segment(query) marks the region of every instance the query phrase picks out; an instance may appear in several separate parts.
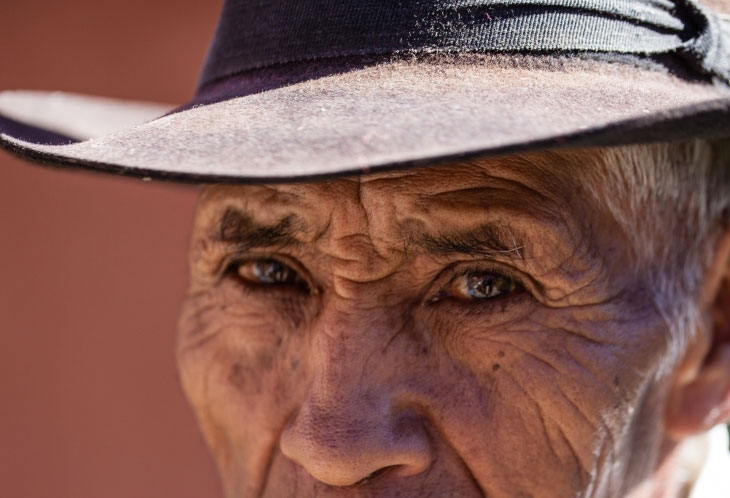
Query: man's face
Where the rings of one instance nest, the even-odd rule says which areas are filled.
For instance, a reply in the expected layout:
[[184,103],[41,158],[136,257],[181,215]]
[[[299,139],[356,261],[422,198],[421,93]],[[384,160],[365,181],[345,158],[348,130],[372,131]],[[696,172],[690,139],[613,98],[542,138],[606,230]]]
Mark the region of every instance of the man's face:
[[565,156],[555,153],[466,165],[453,165],[317,183],[268,186],[216,186],[204,190],[193,230],[191,290],[181,316],[178,355],[183,384],[220,469],[227,494],[232,497],[460,496],[517,497],[623,496],[654,469],[664,435],[661,422],[666,401],[669,333],[655,308],[642,273],[632,271],[631,249],[610,213],[600,212],[581,188],[580,168],[596,167],[588,153]]

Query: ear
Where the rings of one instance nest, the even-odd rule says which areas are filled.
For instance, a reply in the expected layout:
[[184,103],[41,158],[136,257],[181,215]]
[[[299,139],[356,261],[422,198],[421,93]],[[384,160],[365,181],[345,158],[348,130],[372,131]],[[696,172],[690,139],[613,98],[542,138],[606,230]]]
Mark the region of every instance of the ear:
[[724,234],[717,245],[713,261],[707,271],[700,299],[702,310],[708,318],[705,323],[708,330],[698,330],[696,336],[697,340],[690,346],[682,364],[670,397],[666,419],[666,431],[677,437],[685,437],[705,432],[717,424],[730,422],[730,229],[726,228]]

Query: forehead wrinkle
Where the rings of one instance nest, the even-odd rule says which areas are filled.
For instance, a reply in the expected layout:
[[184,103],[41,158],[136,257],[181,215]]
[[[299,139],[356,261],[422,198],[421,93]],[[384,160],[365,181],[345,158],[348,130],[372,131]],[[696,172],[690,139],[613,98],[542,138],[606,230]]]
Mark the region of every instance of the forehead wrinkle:
[[403,254],[389,237],[351,230],[336,236],[331,236],[322,244],[321,251],[329,257],[333,265],[333,272],[338,278],[355,283],[374,282],[381,281],[396,274],[404,262]]
[[539,226],[558,228],[563,234],[575,236],[577,231],[582,232],[581,221],[577,217],[575,197],[578,181],[570,173],[572,165],[585,162],[587,154],[580,152],[565,153],[546,152],[542,153],[466,162],[460,165],[466,174],[452,176],[453,181],[437,183],[438,190],[420,193],[413,202],[424,220],[435,219],[435,224],[457,226],[466,224],[466,230],[475,230],[473,220],[488,218],[487,224],[491,225],[492,241],[499,242],[493,249],[503,251],[525,246],[530,230],[516,230],[515,222],[505,220],[515,220],[519,226],[528,222],[532,227]]
[[467,163],[481,169],[485,172],[489,180],[499,179],[517,186],[521,189],[527,189],[540,196],[551,199],[553,202],[562,203],[566,198],[571,196],[580,183],[580,178],[577,173],[602,163],[602,156],[599,150],[593,149],[568,149],[562,150],[545,151],[514,155],[485,160],[475,159]]
[[[584,282],[598,265],[594,263],[602,258],[590,233],[586,233],[585,227],[567,205],[559,211],[522,200],[492,195],[488,189],[482,199],[463,200],[458,196],[446,202],[424,202],[429,196],[421,196],[408,217],[401,220],[400,225],[409,250],[415,247],[420,253],[449,258],[462,254],[470,258],[484,258],[496,261],[507,261],[531,275],[542,278],[551,275],[549,285],[560,287],[572,287],[575,282]],[[474,187],[469,187],[465,191],[474,192]]]
[[570,206],[566,204],[562,208],[539,194],[530,190],[519,192],[513,190],[507,191],[490,186],[486,187],[466,187],[419,199],[418,203],[424,219],[433,221],[433,225],[452,227],[447,231],[439,230],[438,235],[454,242],[461,240],[466,247],[468,240],[483,240],[492,252],[510,252],[526,246],[538,238],[534,233],[538,227],[541,234],[546,227],[564,236],[568,234],[576,235],[576,231],[582,231],[570,210]]
[[[479,158],[408,169],[368,173],[360,176],[360,182],[369,184],[386,183],[395,180],[411,191],[421,191],[428,196],[442,192],[444,185],[449,186],[455,183],[474,186],[498,182],[504,187],[511,184],[531,191],[539,196],[545,197],[560,203],[578,184],[575,174],[576,169],[581,170],[601,162],[601,154],[594,149],[570,149],[567,150],[544,151],[498,157]],[[437,178],[443,180],[424,185],[423,177]]]
[[[227,200],[229,210],[231,204],[250,218],[238,232],[247,237],[263,235],[279,243],[285,236],[294,236],[300,240],[297,251],[302,250],[325,257],[331,262],[333,272],[343,279],[354,282],[378,281],[395,272],[403,259],[392,250],[392,221],[379,195],[372,196],[363,192],[359,178],[349,178],[313,184],[288,185],[281,204],[278,188],[263,190],[251,189],[230,191]],[[269,226],[263,232],[259,229],[264,222]],[[297,193],[296,198],[286,195],[292,191]]]
[[[444,256],[463,254],[474,257],[526,260],[532,251],[527,247],[528,243],[539,244],[547,239],[552,243],[559,242],[562,252],[572,252],[571,244],[576,233],[565,207],[555,202],[559,183],[547,172],[548,179],[543,178],[544,164],[534,165],[526,159],[516,160],[491,160],[485,163],[458,163],[453,165],[425,169],[417,176],[412,169],[405,174],[392,172],[369,179],[367,190],[381,193],[369,196],[395,207],[390,217],[397,228],[392,239],[397,244],[400,254],[406,257],[414,249]],[[534,163],[548,163],[544,157]],[[395,197],[402,202],[392,202]]]
[[[378,254],[377,260],[392,257],[394,251],[404,255],[415,241],[413,219],[419,219],[414,227],[429,225],[429,242],[433,241],[445,231],[432,228],[463,225],[465,217],[472,222],[477,219],[484,225],[484,211],[505,210],[523,211],[535,219],[554,225],[565,221],[566,209],[555,205],[556,186],[561,184],[552,172],[556,165],[575,162],[555,153],[521,157],[500,158],[410,170],[388,172],[316,183],[286,184],[258,187],[267,192],[265,211],[283,199],[284,203],[304,216],[320,222],[314,229],[310,242],[343,247],[329,247],[327,251],[333,255],[348,247],[356,252],[343,259],[357,259],[368,246]],[[494,250],[509,251],[525,246],[525,241],[504,237],[492,237]],[[248,203],[255,207],[254,213],[258,219],[262,197],[260,193]],[[502,221],[502,228],[490,232],[516,232]],[[242,191],[229,187],[240,200]],[[472,231],[478,229],[474,223],[467,223]]]
[[528,211],[537,217],[544,218],[553,218],[557,216],[561,206],[537,190],[514,181],[488,176],[477,184],[464,185],[446,191],[420,196],[417,201],[418,208],[427,209],[438,206],[438,210],[472,208],[479,210],[485,210],[495,207],[510,208],[516,210]]

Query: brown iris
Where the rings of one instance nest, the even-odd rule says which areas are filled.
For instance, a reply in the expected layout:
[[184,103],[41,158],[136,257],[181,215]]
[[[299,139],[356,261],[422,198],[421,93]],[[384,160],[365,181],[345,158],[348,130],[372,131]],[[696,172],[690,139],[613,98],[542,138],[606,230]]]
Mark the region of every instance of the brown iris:
[[450,294],[455,298],[470,301],[489,299],[499,297],[508,294],[516,289],[516,284],[514,280],[508,277],[492,272],[469,272],[452,281],[450,290]]
[[237,265],[237,273],[239,277],[248,282],[255,284],[272,285],[301,284],[302,281],[298,274],[290,267],[276,260],[254,260],[241,263]]

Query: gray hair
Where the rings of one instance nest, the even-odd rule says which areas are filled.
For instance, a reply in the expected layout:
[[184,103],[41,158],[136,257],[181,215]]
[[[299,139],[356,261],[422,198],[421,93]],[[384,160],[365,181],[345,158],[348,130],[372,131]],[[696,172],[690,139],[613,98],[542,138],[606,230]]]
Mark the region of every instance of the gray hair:
[[[717,240],[727,226],[730,213],[730,142],[696,141],[627,146],[599,149],[600,161],[604,166],[590,172],[586,187],[599,205],[613,213],[631,243],[637,271],[647,272],[657,308],[672,329],[671,350],[676,357],[693,337],[702,318],[698,306],[702,280],[713,256]],[[606,189],[606,184],[614,186]]]

